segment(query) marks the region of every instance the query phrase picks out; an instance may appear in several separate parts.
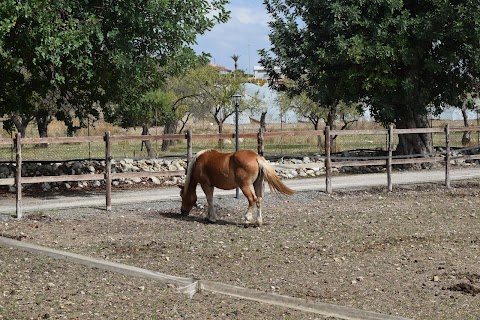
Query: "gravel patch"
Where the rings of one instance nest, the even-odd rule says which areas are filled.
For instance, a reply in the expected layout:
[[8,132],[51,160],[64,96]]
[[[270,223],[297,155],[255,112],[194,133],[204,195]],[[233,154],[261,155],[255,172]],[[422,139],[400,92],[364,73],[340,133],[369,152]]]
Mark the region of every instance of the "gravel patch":
[[[387,314],[419,319],[478,319],[480,312],[479,232],[480,202],[478,181],[455,184],[451,190],[435,184],[397,188],[394,193],[388,193],[382,188],[348,192],[337,192],[331,195],[316,191],[299,192],[290,198],[267,194],[264,200],[264,227],[244,229],[241,219],[246,206],[246,200],[220,196],[215,198],[219,220],[217,224],[205,223],[206,208],[196,209],[187,217],[179,216],[180,201],[147,203],[117,206],[110,212],[89,208],[50,211],[31,214],[21,221],[9,218],[0,223],[0,234],[6,237],[179,276],[211,280],[258,290]],[[0,319],[310,319],[326,319],[318,315],[205,292],[197,293],[192,300],[180,294],[171,286],[155,281],[129,277],[7,248],[0,247],[0,286],[2,290],[0,302]]]

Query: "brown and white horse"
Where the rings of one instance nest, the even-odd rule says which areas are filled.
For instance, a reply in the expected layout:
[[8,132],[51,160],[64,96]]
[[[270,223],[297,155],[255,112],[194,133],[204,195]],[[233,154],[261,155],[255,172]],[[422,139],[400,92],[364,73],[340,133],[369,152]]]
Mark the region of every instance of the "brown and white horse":
[[[188,215],[190,211],[197,201],[196,186],[200,184],[206,196],[208,205],[208,219],[211,223],[216,221],[216,216],[213,201],[213,192],[215,187],[226,190],[230,190],[239,187],[248,200],[249,204],[244,220],[245,225],[254,224],[261,225],[263,222],[261,206],[263,194],[263,181],[265,180],[269,185],[271,191],[287,195],[291,195],[295,192],[283,184],[276,174],[275,171],[265,158],[250,150],[242,150],[230,153],[222,153],[212,149],[199,151],[191,161],[188,166],[184,185],[180,185],[182,202],[181,211],[181,215]],[[253,217],[255,205],[257,209],[256,222]]]

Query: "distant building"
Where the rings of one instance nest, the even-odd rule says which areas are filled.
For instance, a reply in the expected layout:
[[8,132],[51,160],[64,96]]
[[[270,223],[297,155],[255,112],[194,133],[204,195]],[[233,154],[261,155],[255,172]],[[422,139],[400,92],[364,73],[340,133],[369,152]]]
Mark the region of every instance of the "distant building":
[[210,63],[210,67],[211,66],[217,70],[220,74],[227,74],[232,72],[232,70],[216,64],[212,63]]
[[[254,66],[254,76],[255,80],[263,80],[268,81],[269,78],[267,72],[264,67],[260,66]],[[280,73],[280,69],[279,67],[275,67],[274,70],[279,73]]]

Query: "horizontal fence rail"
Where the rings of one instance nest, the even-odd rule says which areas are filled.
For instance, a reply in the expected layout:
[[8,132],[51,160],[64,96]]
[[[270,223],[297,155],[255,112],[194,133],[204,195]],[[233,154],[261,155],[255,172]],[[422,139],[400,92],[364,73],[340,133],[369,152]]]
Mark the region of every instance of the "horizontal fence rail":
[[[103,136],[74,137],[22,138],[18,133],[14,139],[0,139],[0,145],[9,145],[15,149],[15,178],[0,178],[0,185],[16,185],[16,218],[22,218],[22,184],[29,183],[104,180],[106,188],[106,210],[111,210],[111,188],[113,179],[133,178],[157,176],[181,176],[185,174],[185,170],[169,171],[148,171],[119,173],[111,172],[112,157],[111,152],[111,142],[116,141],[141,141],[164,140],[186,140],[187,146],[186,158],[188,163],[193,155],[192,147],[195,140],[210,139],[235,139],[235,133],[209,134],[193,134],[190,130],[183,134],[149,135],[126,136],[122,135],[111,136],[109,131]],[[324,149],[326,193],[332,193],[332,168],[368,166],[385,166],[387,170],[387,182],[388,190],[392,191],[391,171],[393,165],[421,163],[444,162],[445,166],[445,185],[450,188],[450,177],[449,173],[451,160],[462,159],[474,160],[480,159],[480,155],[452,156],[450,150],[450,132],[480,132],[480,127],[460,127],[450,128],[448,124],[443,128],[394,129],[392,125],[387,129],[365,130],[332,130],[327,126],[325,130],[299,131],[266,132],[261,128],[258,133],[247,133],[239,134],[238,138],[251,139],[257,139],[257,153],[264,155],[264,143],[266,138],[292,136],[320,136],[325,139]],[[39,144],[89,143],[92,142],[103,142],[105,146],[105,166],[103,174],[89,174],[27,177],[22,177],[22,145]],[[344,157],[340,158],[331,155],[332,142],[335,137],[348,135],[386,135],[387,156],[362,158],[356,157]],[[424,133],[445,133],[445,151],[440,153],[403,156],[393,156],[393,143],[394,135],[409,134],[421,134]]]
[[[389,192],[393,190],[391,175],[393,165],[414,164],[444,162],[445,170],[445,185],[450,188],[450,161],[456,159],[480,159],[480,155],[462,156],[452,157],[450,150],[450,132],[465,132],[480,131],[480,127],[461,127],[451,128],[448,124],[443,128],[426,128],[404,129],[394,129],[392,124],[387,130],[332,130],[327,126],[325,129],[325,156],[326,178],[326,192],[331,194],[332,190],[331,176],[332,178],[332,168],[351,166],[362,166],[385,165],[387,169],[387,184]],[[387,135],[387,151],[388,155],[385,157],[378,157],[385,159],[374,159],[354,161],[344,158],[341,159],[345,161],[332,161],[339,159],[330,155],[332,138],[341,135]],[[439,154],[424,154],[393,156],[393,141],[394,135],[409,134],[422,134],[425,133],[445,133],[445,151]]]

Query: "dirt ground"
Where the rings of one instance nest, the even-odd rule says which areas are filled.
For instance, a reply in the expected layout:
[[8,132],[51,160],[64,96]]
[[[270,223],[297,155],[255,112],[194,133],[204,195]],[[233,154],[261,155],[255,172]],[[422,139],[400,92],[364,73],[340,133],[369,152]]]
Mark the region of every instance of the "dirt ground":
[[[0,222],[0,234],[6,237],[166,273],[172,275],[210,280],[319,302],[323,302],[416,319],[480,319],[480,185],[477,180],[454,185],[452,190],[436,184],[397,187],[392,194],[380,189],[335,193],[331,195],[316,191],[300,192],[291,197],[280,197],[268,193],[264,201],[264,227],[244,229],[241,220],[247,201],[228,197],[215,198],[219,220],[216,225],[204,222],[206,208],[194,210],[188,218],[178,215],[180,201],[137,204],[114,207],[112,212],[89,208],[39,212],[19,221],[8,218]],[[159,282],[131,277],[82,266],[0,246],[0,319],[326,319],[318,315],[201,291],[191,299],[177,292],[174,287]]]

